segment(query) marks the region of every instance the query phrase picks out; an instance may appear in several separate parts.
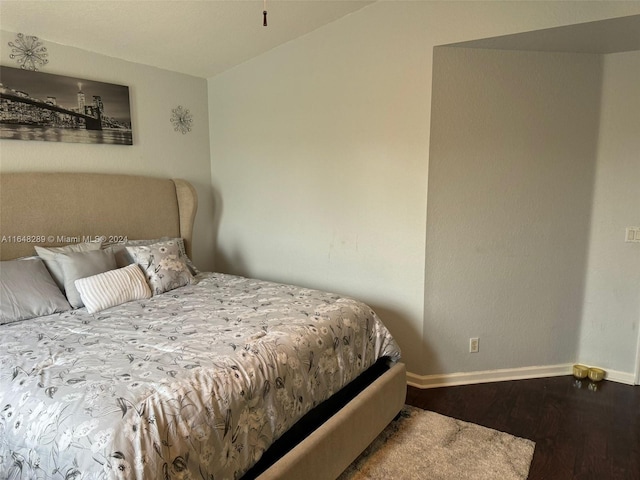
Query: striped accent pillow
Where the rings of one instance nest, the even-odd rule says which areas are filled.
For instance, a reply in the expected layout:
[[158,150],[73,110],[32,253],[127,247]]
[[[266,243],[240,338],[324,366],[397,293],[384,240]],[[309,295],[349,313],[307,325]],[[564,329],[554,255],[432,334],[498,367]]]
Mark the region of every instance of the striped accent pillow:
[[122,304],[133,300],[149,298],[153,296],[143,273],[137,263],[122,268],[108,271],[92,276],[75,280],[75,286],[80,294],[81,298],[89,313],[95,313],[110,307]]

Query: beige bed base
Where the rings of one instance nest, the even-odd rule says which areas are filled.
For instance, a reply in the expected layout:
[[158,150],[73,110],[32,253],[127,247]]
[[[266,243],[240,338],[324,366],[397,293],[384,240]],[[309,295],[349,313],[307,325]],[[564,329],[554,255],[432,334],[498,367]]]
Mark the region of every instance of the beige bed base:
[[[35,254],[34,244],[56,246],[104,236],[107,241],[126,237],[131,240],[166,237],[184,237],[187,254],[191,253],[193,224],[197,207],[197,197],[194,187],[187,181],[138,176],[80,173],[0,173],[0,260],[7,260]],[[357,457],[398,413],[404,404],[406,393],[406,370],[404,364],[398,362],[304,440],[257,478],[261,480],[283,479],[300,480],[333,480]]]
[[396,363],[386,372],[287,454],[256,479],[261,480],[332,480],[338,477],[395,417],[404,405],[406,397],[406,369],[404,363]]

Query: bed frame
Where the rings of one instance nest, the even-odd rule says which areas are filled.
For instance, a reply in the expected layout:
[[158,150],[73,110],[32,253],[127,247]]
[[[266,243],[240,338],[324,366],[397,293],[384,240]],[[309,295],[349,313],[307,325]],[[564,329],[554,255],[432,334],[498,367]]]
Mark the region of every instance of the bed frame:
[[[184,237],[187,254],[191,255],[193,226],[197,205],[197,195],[193,186],[184,180],[122,175],[75,173],[21,173],[0,173],[0,260],[8,260],[34,254],[34,244],[56,246],[103,237],[109,242],[125,237],[130,240],[166,237]],[[373,440],[398,413],[404,404],[406,393],[406,371],[404,363],[395,363],[386,371],[292,449],[257,477],[261,480],[284,479],[327,480],[336,478]]]

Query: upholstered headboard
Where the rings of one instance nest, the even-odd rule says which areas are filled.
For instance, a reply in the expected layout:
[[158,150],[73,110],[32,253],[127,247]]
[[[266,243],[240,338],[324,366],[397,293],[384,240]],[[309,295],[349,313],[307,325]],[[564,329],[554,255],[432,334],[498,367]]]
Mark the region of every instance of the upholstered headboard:
[[185,180],[123,175],[79,173],[45,173],[22,172],[0,174],[0,260],[6,260],[35,254],[34,245],[57,246],[105,236],[107,242],[126,238],[130,240],[159,238],[164,236],[184,238],[187,254],[191,255],[193,224],[197,206],[197,196],[194,187]]

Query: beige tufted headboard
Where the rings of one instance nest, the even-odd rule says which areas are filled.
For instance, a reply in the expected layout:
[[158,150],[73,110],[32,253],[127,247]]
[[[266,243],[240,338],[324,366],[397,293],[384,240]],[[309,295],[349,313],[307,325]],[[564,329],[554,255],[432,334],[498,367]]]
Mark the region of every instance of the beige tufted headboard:
[[130,240],[159,238],[164,236],[184,238],[187,255],[191,255],[193,224],[197,206],[197,196],[194,187],[185,180],[123,175],[79,173],[45,173],[22,172],[0,174],[0,260],[6,260],[35,254],[34,245],[56,246],[103,237],[108,241],[116,241],[124,237]]

